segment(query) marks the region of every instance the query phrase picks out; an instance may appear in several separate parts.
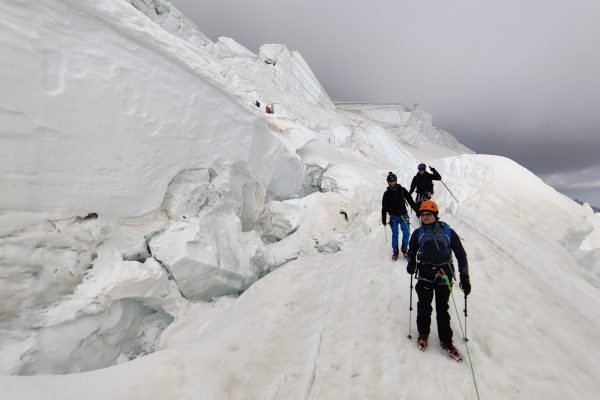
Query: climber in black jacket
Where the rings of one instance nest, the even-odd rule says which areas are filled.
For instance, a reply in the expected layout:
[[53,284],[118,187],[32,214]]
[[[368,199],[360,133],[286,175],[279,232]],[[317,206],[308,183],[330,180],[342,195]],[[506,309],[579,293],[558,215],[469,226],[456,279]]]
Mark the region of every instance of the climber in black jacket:
[[429,200],[434,192],[433,180],[442,180],[441,176],[436,169],[430,166],[431,173],[426,172],[426,165],[422,163],[418,167],[418,173],[413,177],[410,188],[410,194],[412,195],[416,188],[417,197],[416,195],[416,201],[419,205],[423,200]]
[[384,193],[382,200],[382,222],[384,226],[387,224],[386,219],[388,212],[390,216],[389,224],[392,231],[392,246],[393,252],[392,259],[397,260],[399,255],[398,242],[398,225],[400,224],[403,234],[401,251],[406,256],[410,236],[409,223],[409,219],[406,207],[406,201],[416,213],[417,207],[412,198],[406,189],[397,183],[397,176],[390,171],[387,177],[388,187]]

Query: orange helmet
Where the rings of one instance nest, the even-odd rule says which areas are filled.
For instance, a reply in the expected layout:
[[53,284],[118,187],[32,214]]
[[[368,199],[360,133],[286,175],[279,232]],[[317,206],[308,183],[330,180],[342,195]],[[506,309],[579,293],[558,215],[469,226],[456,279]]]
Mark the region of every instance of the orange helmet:
[[422,202],[420,206],[419,211],[428,211],[434,213],[437,217],[438,211],[439,213],[438,207],[436,203],[430,200],[427,200]]

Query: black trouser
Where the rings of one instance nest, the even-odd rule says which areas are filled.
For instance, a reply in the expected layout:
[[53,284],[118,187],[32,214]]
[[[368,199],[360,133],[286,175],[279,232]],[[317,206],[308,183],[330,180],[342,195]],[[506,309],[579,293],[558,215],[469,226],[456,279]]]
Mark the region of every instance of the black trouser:
[[433,192],[426,191],[426,192],[421,193],[417,193],[416,198],[416,202],[418,202],[420,203],[426,200],[430,200],[432,196]]
[[415,204],[417,209],[420,209],[420,207],[423,201],[428,200],[432,199],[431,198],[432,193],[428,192],[424,192],[426,193],[417,193],[416,196]]
[[439,338],[441,342],[448,342],[452,341],[453,333],[450,326],[449,303],[450,291],[446,285],[428,282],[420,280],[415,286],[418,297],[417,310],[417,327],[420,335],[429,335],[430,331],[431,318],[432,308],[431,304],[435,293],[436,308],[436,318]]

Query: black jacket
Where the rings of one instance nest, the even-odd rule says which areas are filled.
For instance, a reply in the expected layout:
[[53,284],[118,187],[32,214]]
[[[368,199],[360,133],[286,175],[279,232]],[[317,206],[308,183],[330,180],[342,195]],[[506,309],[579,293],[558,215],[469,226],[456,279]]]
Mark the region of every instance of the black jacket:
[[[456,258],[458,265],[458,270],[459,274],[468,274],[468,265],[467,256],[459,236],[454,230],[450,228],[451,236],[451,248]],[[415,229],[412,234],[409,243],[408,258],[408,265],[415,266],[417,262],[416,258],[419,250],[419,241],[420,229]],[[445,224],[440,221],[436,221],[435,223],[422,226],[431,231],[436,225]],[[452,268],[448,268],[447,273],[451,279],[453,274]],[[426,273],[420,269],[420,275]],[[431,280],[433,276],[426,278]]]
[[382,222],[386,224],[386,214],[401,216],[407,214],[407,211],[405,202],[409,203],[412,209],[416,211],[416,205],[412,198],[406,189],[398,184],[394,188],[388,187],[383,196],[382,201]]
[[413,177],[410,188],[410,195],[414,192],[416,187],[416,193],[421,194],[427,192],[433,193],[433,180],[441,180],[442,178],[440,174],[433,168],[431,167],[432,173],[426,172],[422,175],[418,173]]

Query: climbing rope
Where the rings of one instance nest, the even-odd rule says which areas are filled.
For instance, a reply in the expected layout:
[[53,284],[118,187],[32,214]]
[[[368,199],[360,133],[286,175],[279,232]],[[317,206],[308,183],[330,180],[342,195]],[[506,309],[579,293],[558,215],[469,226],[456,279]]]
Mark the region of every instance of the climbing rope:
[[474,384],[478,400],[480,397],[476,380],[473,365],[468,347],[465,333],[464,333],[462,324],[460,320],[460,316],[458,310],[453,294],[452,289],[453,287],[449,280],[448,276],[445,274],[441,275],[443,280],[448,287],[449,288],[452,299],[459,324],[462,335],[465,340],[464,342],[467,353],[468,358]]

